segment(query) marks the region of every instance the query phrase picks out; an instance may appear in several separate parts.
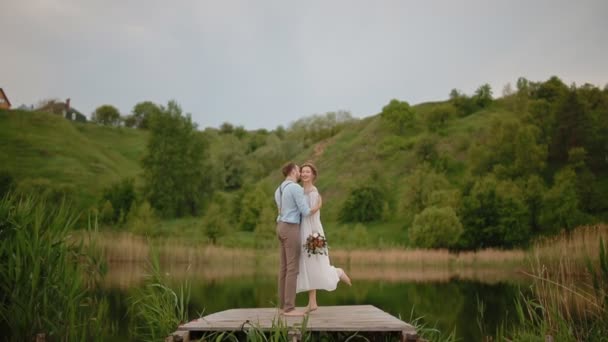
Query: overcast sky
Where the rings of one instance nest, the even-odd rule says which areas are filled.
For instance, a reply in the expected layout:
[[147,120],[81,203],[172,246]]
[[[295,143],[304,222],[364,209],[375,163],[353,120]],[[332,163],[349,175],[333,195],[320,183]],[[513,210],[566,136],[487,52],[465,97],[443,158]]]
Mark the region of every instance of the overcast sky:
[[98,105],[111,104],[127,115],[137,102],[148,100],[163,104],[174,98],[202,128],[228,122],[251,129],[284,126],[301,117],[338,110],[349,110],[356,118],[377,114],[393,97],[412,103],[446,99],[451,89],[456,88],[470,94],[481,84],[490,82],[496,95],[500,95],[505,84],[523,76],[536,82],[557,75],[567,83],[590,83],[603,87],[608,81],[608,1],[506,1],[404,1],[308,0],[304,1],[202,0],[151,1],[77,0],[2,0],[0,7],[0,84],[15,107],[24,104],[34,104],[45,98],[71,98],[72,105],[88,116]]

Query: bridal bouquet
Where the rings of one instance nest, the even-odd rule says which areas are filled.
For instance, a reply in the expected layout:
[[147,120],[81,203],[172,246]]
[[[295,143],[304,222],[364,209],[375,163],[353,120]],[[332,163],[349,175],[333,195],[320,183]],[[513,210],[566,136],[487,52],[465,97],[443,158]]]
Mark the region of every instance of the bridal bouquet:
[[312,255],[328,255],[328,247],[326,238],[318,233],[315,232],[307,237],[306,241],[303,246],[307,253],[309,258]]

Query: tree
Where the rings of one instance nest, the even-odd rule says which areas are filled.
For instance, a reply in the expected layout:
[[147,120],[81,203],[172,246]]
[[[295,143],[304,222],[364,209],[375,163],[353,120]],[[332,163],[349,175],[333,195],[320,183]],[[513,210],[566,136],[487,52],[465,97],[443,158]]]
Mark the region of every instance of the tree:
[[531,231],[534,236],[543,233],[540,221],[540,217],[543,206],[543,202],[546,189],[545,182],[537,175],[530,175],[524,182],[522,188],[523,190],[524,200],[529,212],[530,224]]
[[222,213],[222,210],[219,204],[213,202],[209,207],[203,221],[204,230],[205,234],[212,244],[216,244],[218,239],[222,237],[226,234],[228,230],[228,226],[226,222],[225,213]]
[[567,160],[569,150],[576,147],[588,147],[588,138],[593,135],[593,127],[587,111],[575,90],[571,90],[566,93],[564,100],[557,110],[556,115],[556,120],[557,126],[550,147],[550,158],[554,161],[565,163]]
[[103,125],[115,126],[120,123],[120,114],[117,108],[111,105],[102,105],[95,110],[92,115],[92,121],[99,123]]
[[184,116],[180,107],[176,102],[170,101],[166,108],[162,106],[159,113],[150,119],[150,136],[147,146],[146,154],[142,160],[143,175],[145,182],[145,196],[156,211],[163,217],[180,217],[186,215],[196,215],[200,210],[204,199],[211,191],[211,186],[206,180],[203,173],[205,169],[204,160],[206,156],[207,145],[189,115]]
[[469,97],[465,94],[456,89],[452,89],[450,93],[450,102],[458,111],[460,116],[467,116],[478,110],[479,108],[474,98]]
[[370,186],[362,186],[353,190],[352,190],[342,207],[340,213],[340,220],[343,222],[367,222],[380,220],[383,214],[385,199],[383,192],[378,188]]
[[556,76],[552,76],[550,79],[545,82],[540,83],[537,87],[532,89],[531,92],[532,97],[539,99],[544,99],[550,102],[550,103],[554,103],[563,98],[568,91],[568,87]]
[[436,172],[427,164],[422,164],[411,173],[406,180],[406,189],[403,198],[405,211],[411,214],[410,218],[421,211],[430,204],[431,196],[434,192],[444,190],[450,190],[450,184],[444,174]]
[[490,85],[486,83],[478,88],[475,93],[474,98],[474,100],[479,107],[484,108],[491,104],[493,98],[492,97],[492,90]]
[[414,113],[410,106],[408,102],[392,99],[388,105],[384,106],[381,113],[381,117],[389,123],[400,135],[404,133],[406,126],[412,122],[414,117]]
[[459,215],[464,228],[464,232],[459,243],[461,248],[472,249],[495,247],[510,248],[527,245],[530,237],[529,214],[521,191],[514,183],[506,181],[499,181],[492,175],[478,180],[474,185],[470,193],[463,198],[463,204]]
[[482,175],[493,171],[498,177],[509,179],[517,177],[521,177],[540,172],[544,169],[547,152],[547,147],[537,142],[540,133],[537,127],[533,125],[523,125],[517,120],[497,120],[493,121],[487,137],[477,144],[473,145],[470,150],[470,157],[471,169],[475,174]]
[[134,123],[134,127],[144,129],[148,129],[150,124],[149,123],[151,117],[160,113],[161,109],[158,105],[150,101],[145,101],[136,104],[132,111],[132,116]]
[[254,239],[256,248],[268,248],[273,246],[277,244],[276,235],[276,226],[277,210],[275,206],[269,205],[265,205],[262,209],[260,216],[254,230]]
[[542,210],[540,218],[540,222],[544,229],[549,231],[556,232],[562,229],[571,230],[582,222],[582,214],[579,209],[579,199],[577,194],[576,179],[576,173],[569,166],[556,173],[554,185],[547,191],[544,197]]
[[415,216],[414,222],[408,233],[410,240],[415,246],[423,248],[449,248],[455,245],[463,231],[462,225],[453,208],[449,207],[444,207],[440,208],[432,206],[425,209],[419,214]]
[[272,205],[272,197],[267,195],[260,186],[259,186],[250,190],[245,189],[245,193],[242,199],[240,210],[239,220],[241,228],[246,231],[254,231],[260,220],[264,207]]

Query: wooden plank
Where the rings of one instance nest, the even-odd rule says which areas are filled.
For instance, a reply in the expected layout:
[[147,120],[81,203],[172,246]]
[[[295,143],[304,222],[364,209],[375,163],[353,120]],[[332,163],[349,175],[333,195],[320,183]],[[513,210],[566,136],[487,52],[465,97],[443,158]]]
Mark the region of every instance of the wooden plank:
[[[307,330],[312,331],[325,331],[329,332],[348,331],[371,332],[399,332],[405,334],[415,335],[416,331],[414,327],[371,305],[359,305],[355,306],[322,306],[308,315]],[[279,315],[277,308],[259,308],[249,309],[232,309],[208,315],[180,326],[178,330],[199,331],[239,331],[254,327],[261,330],[272,330],[273,323],[277,324],[279,321],[291,329],[298,329],[302,327],[303,317],[287,317]],[[297,308],[303,311],[305,308]]]

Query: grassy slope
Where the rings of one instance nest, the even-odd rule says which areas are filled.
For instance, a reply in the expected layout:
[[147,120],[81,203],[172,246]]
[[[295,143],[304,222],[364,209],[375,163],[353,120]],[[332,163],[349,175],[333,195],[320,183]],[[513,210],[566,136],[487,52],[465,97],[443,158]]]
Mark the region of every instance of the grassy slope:
[[0,168],[7,170],[19,181],[30,178],[47,179],[56,185],[68,185],[75,189],[77,198],[83,201],[82,205],[91,205],[95,202],[105,187],[126,177],[135,177],[141,170],[138,161],[144,152],[147,132],[132,129],[103,127],[90,124],[74,123],[54,115],[42,113],[15,111],[0,111]]
[[[415,155],[415,145],[423,135],[428,134],[421,120],[436,104],[423,104],[415,107],[418,124],[410,127],[401,138],[394,136],[378,115],[370,117],[344,130],[328,142],[322,155],[314,160],[319,168],[320,175],[317,185],[324,198],[324,216],[331,221],[336,220],[342,203],[352,188],[368,182],[372,182],[374,173],[379,175],[385,186],[394,190],[393,199],[395,206],[394,210],[399,210],[400,198],[406,186],[405,181],[406,177],[419,163]],[[450,121],[445,129],[435,135],[438,140],[437,145],[440,155],[451,157],[451,166],[448,170],[447,177],[454,184],[460,184],[466,171],[469,144],[478,138],[484,127],[488,127],[491,120],[511,114],[498,107],[476,113],[464,118],[457,118]],[[295,161],[303,161],[313,158],[312,149],[297,157]],[[393,140],[398,147],[386,148],[387,141]],[[273,179],[277,179],[275,174]]]
[[[144,131],[74,123],[49,114],[14,111],[10,112],[0,111],[0,169],[6,169],[16,176],[18,181],[29,178],[45,178],[56,184],[68,184],[75,188],[86,206],[95,203],[104,188],[123,178],[137,176],[140,172],[139,159],[143,156],[148,133]],[[314,153],[315,145],[295,158],[296,163],[312,159],[318,166],[321,175],[317,184],[324,198],[323,219],[336,235],[346,239],[352,234],[352,227],[336,224],[340,207],[352,188],[373,181],[376,173],[385,187],[391,190],[393,211],[403,210],[401,198],[407,187],[405,180],[408,175],[419,163],[415,155],[416,145],[420,139],[428,134],[424,125],[424,116],[436,107],[439,103],[427,103],[414,106],[417,124],[407,129],[403,136],[395,136],[378,115],[372,116],[359,121],[346,128],[337,135],[320,143],[325,147],[320,155]],[[451,162],[446,174],[452,184],[460,185],[466,177],[469,145],[482,139],[492,120],[514,116],[497,101],[492,107],[463,118],[453,118],[442,131],[434,134],[440,155],[449,157]],[[163,222],[157,234],[192,236],[200,234],[200,218],[185,218]],[[367,225],[370,238],[376,241],[405,241],[403,222],[394,222]],[[277,170],[261,180],[261,184],[270,194],[281,179],[277,164]],[[246,232],[239,232],[237,240],[243,243],[251,239]]]

